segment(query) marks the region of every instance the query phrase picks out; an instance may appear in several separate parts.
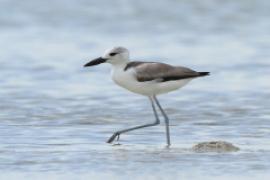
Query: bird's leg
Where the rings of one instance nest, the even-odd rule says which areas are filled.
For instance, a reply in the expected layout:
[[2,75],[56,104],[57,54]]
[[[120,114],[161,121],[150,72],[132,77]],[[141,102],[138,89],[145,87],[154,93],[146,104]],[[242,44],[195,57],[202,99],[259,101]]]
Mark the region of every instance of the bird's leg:
[[134,130],[143,128],[153,126],[160,124],[160,122],[155,106],[154,102],[154,98],[153,97],[149,97],[149,98],[151,102],[152,108],[154,113],[155,119],[156,119],[154,123],[147,124],[133,127],[131,128],[121,130],[116,132],[108,139],[107,143],[110,143],[113,142],[116,137],[118,141],[119,139],[121,134],[124,133]]
[[164,116],[166,128],[166,132],[167,144],[168,148],[171,144],[170,141],[170,134],[169,123],[169,119],[165,112],[162,108],[157,98],[155,97],[157,96],[153,96],[153,98],[160,110],[163,116]]
[[107,143],[109,143],[113,142],[115,138],[117,138],[117,142],[120,138],[120,132],[116,132],[108,139]]

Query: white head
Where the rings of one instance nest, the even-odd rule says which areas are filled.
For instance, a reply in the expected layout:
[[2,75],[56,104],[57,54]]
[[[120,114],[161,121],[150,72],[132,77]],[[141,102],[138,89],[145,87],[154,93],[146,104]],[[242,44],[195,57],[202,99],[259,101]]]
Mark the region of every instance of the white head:
[[101,57],[95,59],[84,65],[85,67],[87,66],[91,66],[96,65],[107,62],[108,63],[113,64],[111,65],[123,64],[127,63],[129,60],[129,53],[128,49],[127,49],[123,47],[115,47],[106,51],[105,52]]

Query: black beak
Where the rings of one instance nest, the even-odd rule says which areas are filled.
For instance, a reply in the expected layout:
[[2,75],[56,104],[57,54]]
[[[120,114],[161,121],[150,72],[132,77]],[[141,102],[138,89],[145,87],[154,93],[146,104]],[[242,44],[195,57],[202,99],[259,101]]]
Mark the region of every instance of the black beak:
[[106,59],[105,59],[101,57],[100,57],[98,58],[97,58],[91,61],[84,65],[84,67],[92,66],[100,64],[106,62]]

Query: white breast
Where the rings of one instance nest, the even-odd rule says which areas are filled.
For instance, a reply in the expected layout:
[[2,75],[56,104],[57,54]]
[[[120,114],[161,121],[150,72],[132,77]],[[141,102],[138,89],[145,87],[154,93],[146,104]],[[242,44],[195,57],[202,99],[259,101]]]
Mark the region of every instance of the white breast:
[[126,71],[125,72],[123,68],[119,67],[120,68],[116,67],[112,69],[112,73],[111,71],[113,81],[120,86],[125,88],[131,91],[134,89],[136,89],[136,85],[134,84],[138,84],[136,82],[135,76],[135,72],[131,70]]

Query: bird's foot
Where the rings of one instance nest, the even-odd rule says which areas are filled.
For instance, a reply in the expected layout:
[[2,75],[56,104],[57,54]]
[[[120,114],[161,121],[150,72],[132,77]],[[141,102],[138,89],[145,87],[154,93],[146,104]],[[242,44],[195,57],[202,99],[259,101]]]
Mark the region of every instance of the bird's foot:
[[116,138],[117,138],[116,141],[119,141],[120,137],[120,133],[119,132],[115,132],[107,141],[107,143],[112,143],[115,139]]

